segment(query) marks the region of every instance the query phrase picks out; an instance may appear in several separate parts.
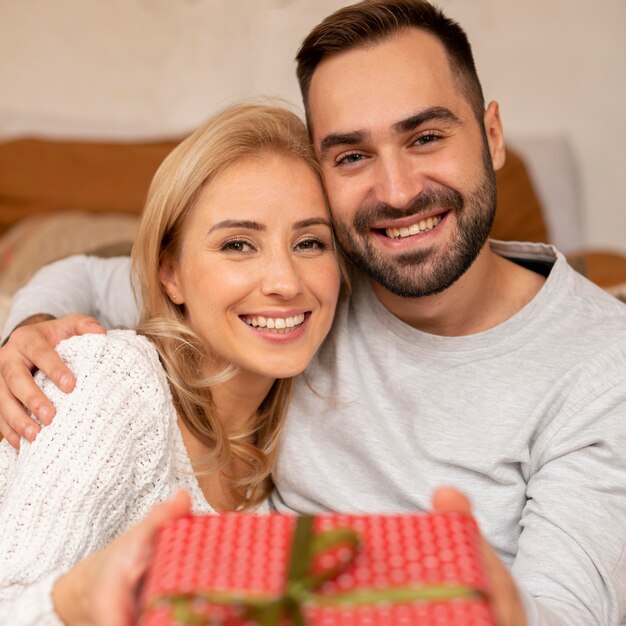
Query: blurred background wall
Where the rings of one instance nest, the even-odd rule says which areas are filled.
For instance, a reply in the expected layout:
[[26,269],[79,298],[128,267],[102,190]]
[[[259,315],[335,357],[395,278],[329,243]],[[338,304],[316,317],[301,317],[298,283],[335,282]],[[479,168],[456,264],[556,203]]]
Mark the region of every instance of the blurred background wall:
[[[270,94],[301,105],[294,73],[293,56],[303,36],[328,13],[351,2],[338,0],[57,0],[0,0],[0,139],[32,137],[136,140],[179,136],[192,129],[215,110],[238,99]],[[487,100],[498,99],[508,136],[563,135],[571,145],[580,168],[585,244],[626,250],[626,22],[626,0],[439,0],[438,4],[469,33]]]

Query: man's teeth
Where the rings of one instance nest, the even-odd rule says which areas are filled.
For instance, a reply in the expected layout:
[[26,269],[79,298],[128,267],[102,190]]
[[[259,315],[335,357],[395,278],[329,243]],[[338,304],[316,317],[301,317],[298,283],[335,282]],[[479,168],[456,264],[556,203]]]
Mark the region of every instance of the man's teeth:
[[388,238],[402,238],[419,234],[419,233],[431,230],[441,222],[442,218],[441,216],[434,216],[420,221],[408,227],[396,228],[387,228],[385,232]]
[[305,318],[305,314],[298,314],[293,316],[282,318],[279,317],[275,318],[260,316],[247,316],[242,319],[249,325],[254,327],[265,328],[281,333],[282,332],[287,332],[303,323]]

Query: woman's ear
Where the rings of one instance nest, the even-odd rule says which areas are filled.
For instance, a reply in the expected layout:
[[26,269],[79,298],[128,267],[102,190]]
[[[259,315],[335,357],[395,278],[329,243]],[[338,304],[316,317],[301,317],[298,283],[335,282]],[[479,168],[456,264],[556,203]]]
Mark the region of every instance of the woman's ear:
[[178,264],[170,258],[165,258],[162,262],[159,271],[159,278],[171,301],[175,304],[179,305],[184,303],[184,298],[181,292],[178,269]]
[[503,166],[505,161],[505,148],[504,133],[500,116],[498,103],[494,101],[489,103],[484,115],[484,126],[490,153],[494,169],[497,170]]

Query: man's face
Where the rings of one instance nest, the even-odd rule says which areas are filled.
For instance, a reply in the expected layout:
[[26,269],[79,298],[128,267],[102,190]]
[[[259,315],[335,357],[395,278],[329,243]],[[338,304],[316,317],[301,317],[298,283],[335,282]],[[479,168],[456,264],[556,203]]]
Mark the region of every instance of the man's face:
[[441,292],[455,282],[471,265],[487,240],[495,210],[495,179],[491,156],[500,167],[502,134],[496,104],[490,105],[485,115],[487,138],[453,75],[443,46],[433,35],[417,29],[409,29],[379,43],[336,55],[322,61],[313,75],[309,95],[309,112],[315,148],[320,158],[339,243],[353,263],[389,291],[402,297],[418,297]]

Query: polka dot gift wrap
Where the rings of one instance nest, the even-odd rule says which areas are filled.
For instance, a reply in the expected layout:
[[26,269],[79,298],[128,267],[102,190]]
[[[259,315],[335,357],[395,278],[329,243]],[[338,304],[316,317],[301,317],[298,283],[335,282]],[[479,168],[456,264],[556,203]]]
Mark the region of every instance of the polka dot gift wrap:
[[485,597],[487,586],[480,559],[480,537],[474,519],[461,514],[370,515],[322,515],[311,518],[275,514],[266,516],[234,513],[214,516],[190,516],[173,522],[161,532],[142,596],[143,613],[139,626],[172,626],[180,624],[204,624],[212,626],[495,626],[495,621]]

